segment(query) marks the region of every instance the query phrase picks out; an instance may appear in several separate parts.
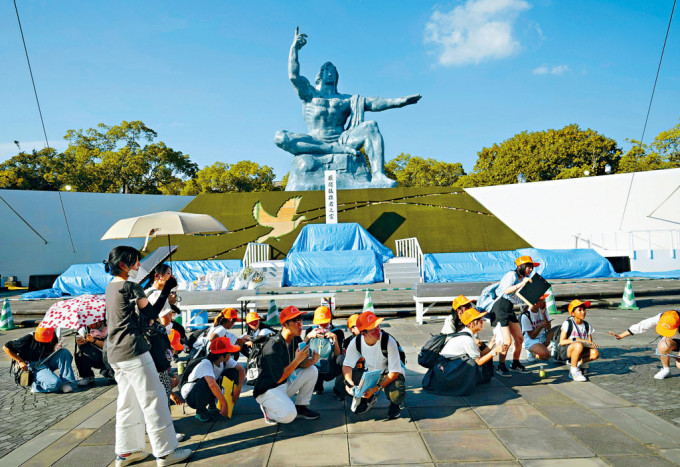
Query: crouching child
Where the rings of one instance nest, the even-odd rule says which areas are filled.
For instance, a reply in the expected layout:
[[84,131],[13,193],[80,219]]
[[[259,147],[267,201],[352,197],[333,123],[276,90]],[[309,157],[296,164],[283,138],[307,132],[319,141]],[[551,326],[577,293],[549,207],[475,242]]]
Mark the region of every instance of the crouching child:
[[586,309],[592,304],[588,301],[583,302],[576,299],[571,302],[568,306],[568,311],[571,317],[562,324],[558,349],[558,359],[562,361],[567,361],[571,364],[569,377],[575,381],[583,382],[587,380],[583,373],[588,367],[588,362],[596,360],[599,356],[598,345],[593,342],[592,337],[594,330],[585,319],[586,315]]

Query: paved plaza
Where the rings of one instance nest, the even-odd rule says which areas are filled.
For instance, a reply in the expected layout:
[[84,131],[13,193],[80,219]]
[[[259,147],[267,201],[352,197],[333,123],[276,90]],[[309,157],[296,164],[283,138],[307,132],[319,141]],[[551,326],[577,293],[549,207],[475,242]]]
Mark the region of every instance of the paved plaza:
[[[417,364],[417,350],[431,334],[439,331],[442,321],[432,317],[418,327],[413,316],[385,319],[384,329],[397,337],[407,353],[407,376],[408,394],[399,420],[386,421],[387,402],[383,394],[373,410],[359,417],[351,413],[348,404],[333,399],[329,382],[323,395],[313,397],[312,408],[321,412],[319,421],[297,420],[289,425],[267,426],[249,390],[236,405],[233,418],[209,423],[198,423],[191,408],[173,407],[177,430],[188,435],[182,445],[195,451],[188,465],[216,464],[245,465],[452,465],[613,465],[680,465],[680,370],[672,367],[672,376],[660,382],[651,378],[660,365],[654,354],[657,336],[653,332],[616,341],[607,331],[621,332],[639,319],[679,306],[649,300],[641,311],[625,311],[602,306],[589,310],[587,319],[595,329],[594,340],[601,345],[601,360],[591,364],[589,383],[570,382],[567,378],[567,367],[547,364],[547,378],[538,378],[538,364],[529,365],[533,373],[496,379],[469,397],[446,397],[424,393],[420,386],[424,369]],[[114,437],[116,386],[99,386],[70,394],[34,395],[15,386],[8,374],[9,363],[3,353],[0,376],[0,465],[112,465]],[[31,330],[19,329],[1,333],[2,344]],[[552,315],[555,324],[561,323],[568,315]],[[490,338],[490,330],[485,328],[481,337]],[[143,465],[156,465],[150,456]],[[66,343],[72,347],[72,337]]]

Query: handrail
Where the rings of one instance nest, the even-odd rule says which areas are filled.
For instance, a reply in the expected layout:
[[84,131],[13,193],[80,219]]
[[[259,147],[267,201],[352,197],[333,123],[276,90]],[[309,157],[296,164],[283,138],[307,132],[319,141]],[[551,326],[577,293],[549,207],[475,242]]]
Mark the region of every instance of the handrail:
[[246,267],[253,263],[264,261],[268,261],[270,258],[270,244],[252,243],[248,243],[245,254],[243,260],[244,267]]
[[423,278],[423,252],[416,237],[409,238],[395,240],[396,257],[407,257],[416,259],[417,264],[421,278]]

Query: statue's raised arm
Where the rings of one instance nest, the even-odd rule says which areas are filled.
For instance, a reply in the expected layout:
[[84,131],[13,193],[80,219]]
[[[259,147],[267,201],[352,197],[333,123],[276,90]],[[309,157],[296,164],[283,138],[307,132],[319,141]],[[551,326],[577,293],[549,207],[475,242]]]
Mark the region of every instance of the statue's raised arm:
[[312,99],[313,93],[313,88],[308,79],[300,75],[300,67],[298,59],[298,52],[307,42],[307,35],[299,33],[299,27],[296,27],[294,39],[290,49],[288,67],[289,77],[300,98],[307,103]]
[[418,94],[397,98],[391,98],[369,97],[365,98],[365,110],[377,112],[394,108],[399,108],[417,103],[423,97],[419,94]]

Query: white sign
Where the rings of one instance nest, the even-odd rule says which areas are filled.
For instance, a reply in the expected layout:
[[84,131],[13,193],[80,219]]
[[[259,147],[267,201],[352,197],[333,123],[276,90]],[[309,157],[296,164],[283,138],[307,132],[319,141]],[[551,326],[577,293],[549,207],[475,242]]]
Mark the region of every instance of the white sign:
[[336,183],[337,175],[335,170],[329,170],[324,172],[325,186],[325,200],[326,220],[326,224],[337,224],[337,196]]

